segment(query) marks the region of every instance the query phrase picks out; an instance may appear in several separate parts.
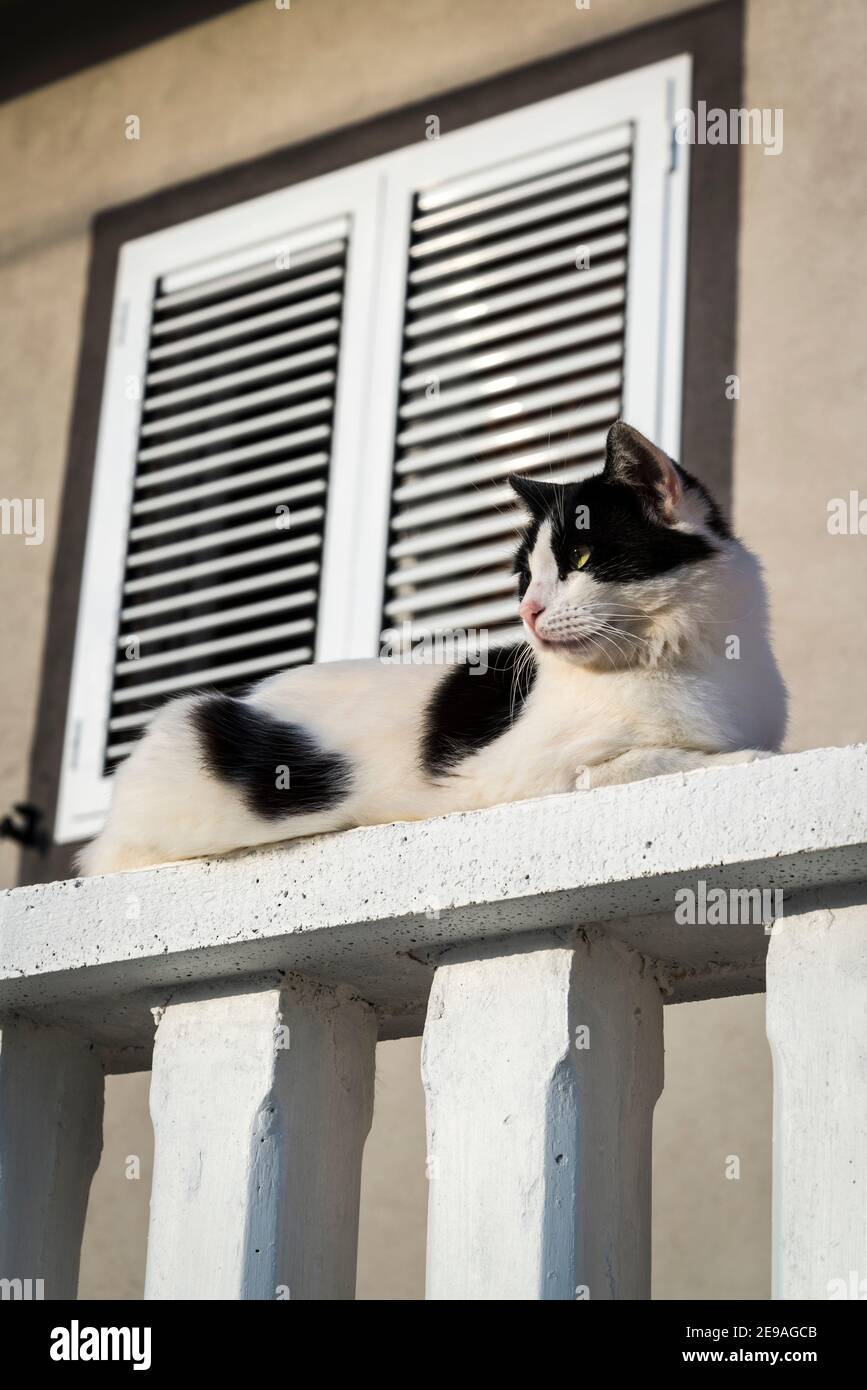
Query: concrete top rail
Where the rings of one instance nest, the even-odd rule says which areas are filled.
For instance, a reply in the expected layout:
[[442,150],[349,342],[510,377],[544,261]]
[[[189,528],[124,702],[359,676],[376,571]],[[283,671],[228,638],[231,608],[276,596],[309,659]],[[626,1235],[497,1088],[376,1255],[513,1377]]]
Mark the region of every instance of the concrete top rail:
[[669,1003],[762,990],[768,934],[762,924],[680,925],[675,919],[675,893],[682,888],[783,890],[784,915],[818,891],[822,907],[832,907],[837,886],[867,881],[867,744],[784,755],[751,764],[674,775],[634,784],[575,793],[425,821],[357,829],[258,851],[117,875],[28,886],[0,894],[0,1015],[20,1014],[67,1028],[102,1048],[109,1071],[148,1067],[155,1028],[152,1014],[184,991],[213,993],[294,972],[332,986],[341,985],[375,1006],[381,1038],[420,1033],[437,956],[448,946],[539,932],[569,935],[587,927],[615,936],[651,958]]

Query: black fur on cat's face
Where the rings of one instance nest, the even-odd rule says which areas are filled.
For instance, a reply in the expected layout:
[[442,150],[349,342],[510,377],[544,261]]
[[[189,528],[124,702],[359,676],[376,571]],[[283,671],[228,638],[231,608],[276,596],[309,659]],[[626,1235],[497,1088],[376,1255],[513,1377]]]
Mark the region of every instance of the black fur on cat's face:
[[644,640],[651,617],[670,605],[689,603],[689,587],[702,563],[714,558],[732,536],[721,512],[702,485],[630,426],[619,421],[609,430],[604,471],[581,482],[562,485],[511,475],[509,482],[531,512],[514,560],[525,630],[535,648],[587,663],[604,655],[616,665],[615,650],[634,648]]

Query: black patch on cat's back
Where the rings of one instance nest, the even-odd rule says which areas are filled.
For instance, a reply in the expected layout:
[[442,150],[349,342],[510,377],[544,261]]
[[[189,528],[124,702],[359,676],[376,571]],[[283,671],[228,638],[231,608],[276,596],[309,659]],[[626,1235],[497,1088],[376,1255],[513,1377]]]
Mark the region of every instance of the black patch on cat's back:
[[352,780],[351,762],[342,754],[324,749],[309,731],[299,724],[283,721],[243,700],[215,693],[196,706],[190,715],[204,758],[206,769],[241,793],[246,807],[266,820],[326,810],[338,804],[350,791]]
[[475,753],[505,733],[521,713],[535,681],[537,671],[535,658],[525,663],[526,646],[521,645],[490,651],[486,669],[465,661],[452,668],[438,685],[425,712],[421,741],[421,762],[425,772],[432,776],[446,774],[465,758]]

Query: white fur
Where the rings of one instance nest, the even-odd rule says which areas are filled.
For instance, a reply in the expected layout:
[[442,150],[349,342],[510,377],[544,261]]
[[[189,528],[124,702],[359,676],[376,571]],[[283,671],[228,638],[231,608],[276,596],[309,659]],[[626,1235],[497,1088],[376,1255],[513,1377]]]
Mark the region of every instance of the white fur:
[[[765,596],[758,563],[738,542],[714,540],[718,554],[645,583],[602,585],[580,571],[560,581],[551,550],[550,525],[544,523],[531,556],[531,585],[526,595],[542,605],[537,636],[527,629],[540,669],[526,706],[508,731],[437,781],[423,774],[418,754],[421,717],[445,670],[442,665],[394,665],[374,660],[313,665],[268,678],[251,695],[251,703],[312,730],[326,748],[347,755],[355,770],[354,789],[335,809],[268,822],[246,809],[238,792],[205,770],[188,718],[199,695],[172,702],[158,714],[146,736],[116,775],[113,807],[104,833],[82,853],[82,868],[93,874],[210,854],[348,827],[424,817],[649,776],[710,761],[755,756],[736,750],[778,749],[785,726],[785,691],[769,645]],[[684,496],[672,521],[685,530],[705,530],[703,509]],[[739,638],[740,659],[726,657],[726,638]]]

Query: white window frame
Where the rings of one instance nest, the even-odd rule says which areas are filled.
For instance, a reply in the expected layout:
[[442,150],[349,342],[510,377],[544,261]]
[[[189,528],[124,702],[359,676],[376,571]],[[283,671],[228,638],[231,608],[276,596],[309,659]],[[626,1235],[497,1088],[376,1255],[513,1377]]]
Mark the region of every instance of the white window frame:
[[674,143],[675,113],[691,101],[691,58],[682,55],[475,124],[127,243],[120,252],[104,383],[55,829],[58,844],[80,840],[98,832],[110,806],[111,780],[102,774],[105,719],[109,708],[140,414],[140,398],[128,392],[128,381],[143,382],[154,288],[169,273],[176,287],[326,239],[332,223],[350,222],[315,659],[374,656],[381,631],[411,208],[416,193],[478,174],[500,183],[510,164],[541,164],[564,145],[627,122],[634,128],[623,415],[677,458],[680,448],[687,243],[688,149]]

